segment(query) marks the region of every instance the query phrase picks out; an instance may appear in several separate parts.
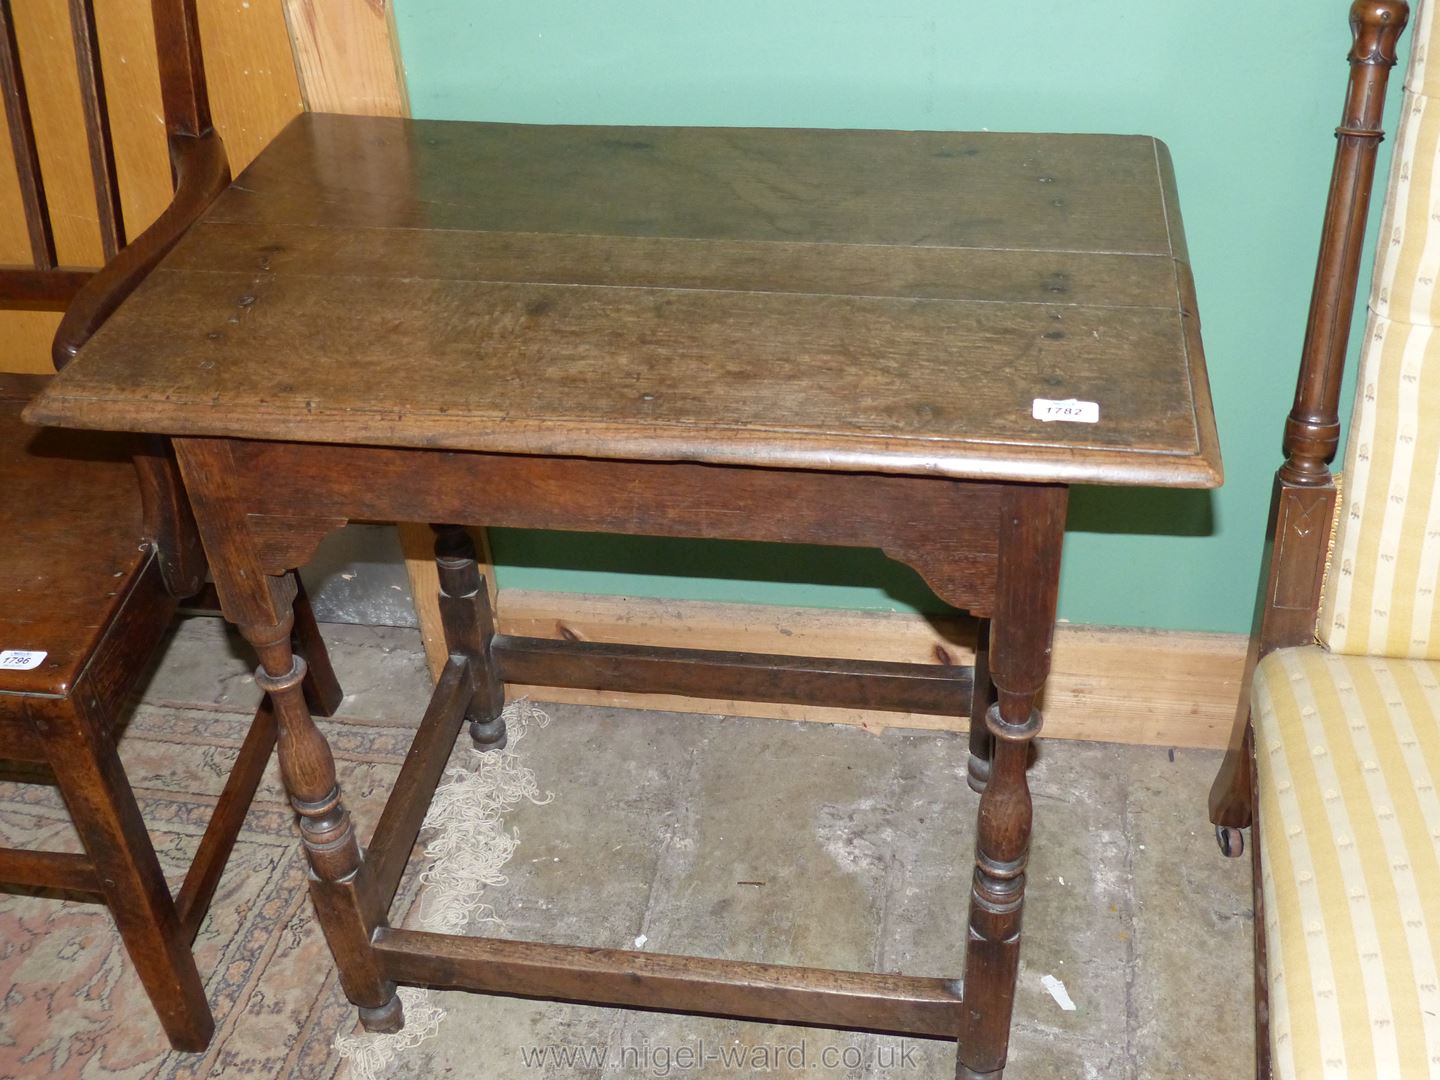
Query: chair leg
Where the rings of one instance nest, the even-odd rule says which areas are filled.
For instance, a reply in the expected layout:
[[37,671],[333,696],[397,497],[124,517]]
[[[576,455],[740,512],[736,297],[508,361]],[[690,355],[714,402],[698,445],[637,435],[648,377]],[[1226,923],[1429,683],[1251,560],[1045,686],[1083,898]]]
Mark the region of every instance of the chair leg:
[[306,660],[306,676],[303,686],[305,697],[312,714],[329,717],[337,712],[343,699],[343,692],[335,675],[306,592],[298,574],[292,572],[295,582],[294,620],[293,639],[295,650]]
[[84,846],[95,868],[108,906],[130,956],[174,1049],[195,1052],[206,1049],[215,1027],[205,990],[135,798],[101,717],[92,714],[85,703],[88,693],[79,694],[34,708],[33,726],[42,736],[56,780]]

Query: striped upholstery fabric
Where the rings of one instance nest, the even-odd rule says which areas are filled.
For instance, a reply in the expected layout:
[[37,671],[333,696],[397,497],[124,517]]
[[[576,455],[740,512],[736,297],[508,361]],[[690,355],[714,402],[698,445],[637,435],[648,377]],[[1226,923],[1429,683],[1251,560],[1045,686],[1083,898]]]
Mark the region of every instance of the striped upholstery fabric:
[[1317,630],[1320,641],[1340,653],[1440,659],[1440,605],[1435,602],[1440,572],[1440,323],[1440,89],[1440,63],[1429,65],[1426,58],[1436,42],[1436,3],[1425,2],[1418,13],[1385,212],[1345,463],[1345,498]]
[[1440,1078],[1440,796],[1440,662],[1338,655],[1310,646],[1273,652],[1257,668],[1251,699],[1255,735],[1273,1067],[1278,1080]]

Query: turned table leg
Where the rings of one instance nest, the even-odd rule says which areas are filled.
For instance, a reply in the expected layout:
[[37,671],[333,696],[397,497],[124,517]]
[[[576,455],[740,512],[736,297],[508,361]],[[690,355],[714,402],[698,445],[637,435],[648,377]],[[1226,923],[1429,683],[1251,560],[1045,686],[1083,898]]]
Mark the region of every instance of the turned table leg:
[[268,575],[257,554],[244,511],[232,494],[236,464],[225,440],[176,440],[176,450],[224,612],[255,649],[260,661],[255,681],[269,695],[278,725],[277,751],[282,781],[297,815],[303,846],[311,869],[310,888],[319,921],[337,965],[340,980],[347,997],[359,1007],[361,1021],[369,1031],[397,1032],[405,1021],[395,984],[382,976],[371,940],[376,923],[366,896],[367,870],[350,816],[343,803],[331,748],[311,716],[304,689],[308,667],[293,647],[297,574]]
[[1002,517],[997,592],[988,661],[997,699],[987,710],[985,722],[992,744],[987,781],[980,800],[963,989],[963,1006],[957,1070],[958,1080],[1000,1080],[1006,1060],[1019,960],[1021,922],[1033,807],[1026,777],[1031,743],[1043,723],[1037,702],[1049,671],[1067,493],[1065,487],[1017,486],[1010,491]]
[[271,625],[243,623],[239,629],[256,650],[261,662],[256,674],[257,684],[270,696],[279,725],[278,751],[281,774],[299,823],[302,842],[312,870],[311,890],[321,924],[335,956],[346,995],[359,1007],[362,1023],[371,1031],[399,1031],[404,1021],[395,985],[381,977],[373,957],[359,887],[362,858],[350,816],[343,803],[330,747],[311,716],[303,689],[307,665],[292,647],[293,616],[286,610],[280,622]]
[[501,750],[507,745],[508,738],[503,717],[504,689],[491,659],[490,648],[494,633],[494,621],[486,585],[479,572],[474,544],[467,530],[460,525],[433,525],[436,534],[435,549],[440,588],[439,601],[446,644],[451,655],[465,656],[469,661],[474,691],[465,715],[475,749],[481,751]]

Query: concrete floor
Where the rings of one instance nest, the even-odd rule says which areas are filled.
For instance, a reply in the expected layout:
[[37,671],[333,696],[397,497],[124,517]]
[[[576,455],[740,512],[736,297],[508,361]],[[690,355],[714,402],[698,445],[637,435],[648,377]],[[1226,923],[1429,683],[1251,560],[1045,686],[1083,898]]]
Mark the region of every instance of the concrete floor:
[[[966,785],[964,736],[894,730],[878,735],[839,726],[547,705],[552,721],[516,748],[553,802],[522,805],[508,818],[521,839],[505,884],[486,895],[504,924],[475,931],[515,938],[630,948],[643,936],[646,950],[953,978],[961,973],[976,799]],[[1079,1078],[1241,1077],[1252,1073],[1250,860],[1222,860],[1205,819],[1205,792],[1220,758],[1217,753],[1043,740],[1031,774],[1036,824],[1008,1080]],[[450,1015],[434,1038],[404,1053],[389,1075],[475,1077],[739,1076],[766,1064],[773,1075],[942,1078],[953,1077],[953,1049],[942,1042],[447,993],[436,996]],[[418,717],[425,693],[416,632],[329,626],[325,630],[347,691],[346,714]],[[248,681],[242,666],[218,677],[212,660],[218,632],[213,619],[183,625],[157,680],[165,697],[213,703]],[[1064,1012],[1040,982],[1047,973],[1062,980],[1077,1008]],[[744,1066],[714,1059],[688,1067],[689,1056],[752,1054]],[[597,1062],[563,1064],[568,1047],[600,1054]]]

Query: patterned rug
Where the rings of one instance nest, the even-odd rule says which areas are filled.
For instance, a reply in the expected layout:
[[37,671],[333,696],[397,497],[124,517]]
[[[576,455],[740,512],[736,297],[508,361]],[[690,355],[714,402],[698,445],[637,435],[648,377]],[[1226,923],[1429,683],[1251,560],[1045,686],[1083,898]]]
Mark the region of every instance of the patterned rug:
[[[292,814],[283,799],[273,760],[194,948],[218,1027],[204,1055],[171,1051],[104,906],[0,891],[0,1077],[183,1078],[222,1075],[328,1080],[341,1072],[343,1062],[332,1045],[337,1033],[353,1029],[355,1014],[339,989],[328,950],[313,919]],[[248,724],[251,695],[239,694],[212,708],[149,699],[137,708],[121,741],[121,753],[167,876],[178,887]],[[367,718],[321,721],[335,753],[340,778],[361,836],[368,837],[414,731],[412,727]],[[57,793],[49,787],[0,782],[0,845],[80,850]],[[397,900],[397,911],[410,907],[419,888],[414,866]]]

